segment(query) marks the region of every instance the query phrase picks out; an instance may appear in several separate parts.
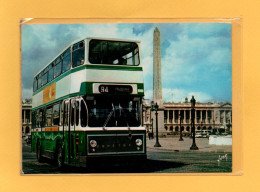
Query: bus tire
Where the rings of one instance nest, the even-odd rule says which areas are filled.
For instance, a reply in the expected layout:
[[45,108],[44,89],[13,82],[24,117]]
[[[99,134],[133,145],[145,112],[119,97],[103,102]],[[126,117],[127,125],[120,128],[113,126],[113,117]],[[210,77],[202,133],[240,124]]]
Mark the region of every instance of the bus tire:
[[62,145],[59,143],[58,143],[56,148],[55,159],[55,163],[58,168],[62,168],[64,165],[64,155]]
[[37,148],[36,153],[38,162],[42,162],[43,161],[42,152],[42,151],[40,143],[41,142],[37,142]]

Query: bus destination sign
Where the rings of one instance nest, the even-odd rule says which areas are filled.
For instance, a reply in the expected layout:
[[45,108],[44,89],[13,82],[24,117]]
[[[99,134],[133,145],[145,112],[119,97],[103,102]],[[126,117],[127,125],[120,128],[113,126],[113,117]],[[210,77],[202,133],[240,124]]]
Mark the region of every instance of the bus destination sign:
[[99,88],[99,92],[105,94],[114,94],[118,93],[121,94],[119,93],[124,94],[128,94],[132,93],[133,89],[132,86],[128,85],[100,85]]

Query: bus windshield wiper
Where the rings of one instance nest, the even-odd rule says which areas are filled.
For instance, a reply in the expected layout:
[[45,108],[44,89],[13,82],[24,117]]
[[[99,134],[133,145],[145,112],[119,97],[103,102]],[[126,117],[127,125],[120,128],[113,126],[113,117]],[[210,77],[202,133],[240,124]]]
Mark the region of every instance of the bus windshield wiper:
[[[119,107],[120,117],[122,115],[127,125],[128,129],[129,130],[130,130],[130,126],[129,125],[126,117],[127,115],[127,113],[126,113],[124,108],[120,106],[120,105],[119,103]],[[124,115],[121,114],[122,112],[123,114]]]
[[115,110],[115,108],[112,102],[112,110],[109,114],[103,126],[104,131],[105,129],[105,128],[111,117]]

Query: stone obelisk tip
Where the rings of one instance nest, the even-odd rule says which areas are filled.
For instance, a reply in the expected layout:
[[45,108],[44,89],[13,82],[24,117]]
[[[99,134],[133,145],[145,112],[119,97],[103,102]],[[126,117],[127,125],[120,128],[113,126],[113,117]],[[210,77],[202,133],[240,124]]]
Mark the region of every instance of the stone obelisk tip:
[[154,31],[155,32],[160,32],[157,26]]

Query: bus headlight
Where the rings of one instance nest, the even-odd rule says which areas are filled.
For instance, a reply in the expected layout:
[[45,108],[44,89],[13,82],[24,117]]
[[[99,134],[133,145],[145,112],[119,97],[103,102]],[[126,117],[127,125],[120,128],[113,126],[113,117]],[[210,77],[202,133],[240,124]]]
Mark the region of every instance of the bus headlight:
[[90,146],[94,148],[95,147],[97,146],[97,142],[94,140],[90,140]]
[[140,139],[136,139],[136,141],[135,141],[137,146],[141,146],[142,144],[142,140]]

